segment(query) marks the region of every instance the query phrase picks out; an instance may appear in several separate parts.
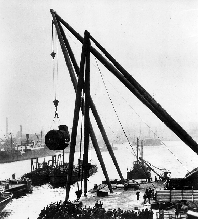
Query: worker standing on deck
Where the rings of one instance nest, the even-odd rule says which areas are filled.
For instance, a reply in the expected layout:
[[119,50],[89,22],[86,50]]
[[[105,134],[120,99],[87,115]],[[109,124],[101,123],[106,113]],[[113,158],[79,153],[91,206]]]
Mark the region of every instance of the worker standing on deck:
[[160,210],[159,211],[159,219],[164,219],[164,210],[162,209]]
[[140,195],[140,191],[138,191],[136,192],[137,200],[139,200]]
[[146,191],[143,196],[144,202],[144,204],[146,204],[146,200],[147,198]]
[[149,186],[149,193],[150,199],[153,198],[153,194],[152,196],[153,193],[151,188]]
[[175,218],[178,218],[179,214],[179,204],[176,204],[175,213]]
[[149,188],[147,192],[147,197],[150,205],[151,193],[151,188]]
[[148,188],[147,187],[143,197],[144,199],[144,204],[146,204],[146,203],[147,198],[150,205],[150,193]]
[[146,187],[145,196],[145,202],[146,204],[146,200],[147,198],[150,205],[151,194],[151,191],[149,187],[149,189],[147,188]]

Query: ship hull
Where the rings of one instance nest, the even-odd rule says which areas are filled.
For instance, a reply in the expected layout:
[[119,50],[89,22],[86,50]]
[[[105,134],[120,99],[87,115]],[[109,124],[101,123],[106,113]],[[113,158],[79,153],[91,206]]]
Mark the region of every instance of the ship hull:
[[127,172],[127,178],[128,180],[139,179],[150,179],[151,175],[151,174],[148,168],[142,163],[138,162],[134,162],[134,165],[132,170]]
[[46,148],[42,148],[34,150],[29,150],[26,152],[22,154],[21,153],[16,151],[13,153],[4,151],[0,151],[0,163],[6,163],[18,161],[32,159],[30,158],[42,157],[51,156],[56,154],[57,152],[58,151],[53,151]]
[[10,193],[3,193],[0,198],[0,212],[4,211],[3,210],[6,206],[12,199],[13,195]]

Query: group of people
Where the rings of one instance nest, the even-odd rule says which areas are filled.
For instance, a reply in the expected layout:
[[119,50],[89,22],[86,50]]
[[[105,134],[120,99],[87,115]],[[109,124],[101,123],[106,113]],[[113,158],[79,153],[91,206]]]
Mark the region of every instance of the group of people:
[[96,203],[94,207],[84,207],[83,208],[81,204],[74,204],[70,202],[57,202],[51,204],[42,210],[39,215],[38,219],[63,219],[65,218],[70,219],[74,219],[78,218],[83,219],[127,219],[153,219],[153,211],[148,209],[135,211],[133,210],[123,210],[119,208],[117,209],[110,209],[106,210],[102,207],[102,203]]
[[154,189],[150,188],[146,188],[146,190],[143,196],[144,202],[145,205],[147,201],[148,201],[150,205],[150,200],[155,198]]

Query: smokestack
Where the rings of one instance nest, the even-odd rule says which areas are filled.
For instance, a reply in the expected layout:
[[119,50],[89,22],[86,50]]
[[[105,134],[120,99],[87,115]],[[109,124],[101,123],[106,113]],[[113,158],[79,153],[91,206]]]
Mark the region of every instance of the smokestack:
[[8,118],[6,116],[6,137],[8,137]]
[[20,125],[20,136],[22,140],[22,125]]

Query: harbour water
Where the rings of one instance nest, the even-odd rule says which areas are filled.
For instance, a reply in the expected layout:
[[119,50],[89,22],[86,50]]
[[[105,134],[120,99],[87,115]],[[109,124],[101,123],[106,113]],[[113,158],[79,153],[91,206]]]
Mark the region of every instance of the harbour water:
[[[171,171],[171,177],[184,177],[187,172],[198,166],[197,163],[197,156],[190,148],[180,141],[166,141],[163,145],[157,146],[150,146],[144,147],[144,159],[156,167],[161,168],[165,168]],[[33,193],[17,199],[13,199],[6,207],[0,215],[0,218],[5,218],[14,219],[18,218],[23,219],[36,219],[43,208],[53,202],[62,201],[65,199],[65,188],[59,188],[53,189],[49,184],[42,186],[33,188]],[[119,150],[113,150],[117,159],[124,178],[126,178],[127,168],[131,168],[135,158],[132,150],[127,143],[123,144],[115,145]],[[0,164],[0,179],[10,178],[14,172],[17,178],[30,171],[30,160],[11,163]],[[92,163],[98,165],[98,172],[88,179],[88,190],[92,188],[94,184],[98,184],[105,180],[94,150],[93,148],[90,152],[89,157]],[[120,207],[127,208],[132,208],[133,203],[127,204],[126,197],[118,198],[112,194],[110,198],[104,202],[104,207],[111,208],[116,208]],[[110,179],[119,178],[118,174],[109,154],[105,150],[102,154]],[[85,204],[86,203],[93,206],[98,198],[96,197],[90,198],[88,193],[88,197],[81,197]],[[76,200],[75,192],[77,189],[77,184],[71,187],[70,200]],[[79,157],[78,151],[75,155],[75,162]],[[65,161],[68,161],[69,154],[65,154]],[[46,161],[52,157],[46,157]],[[43,158],[39,158],[40,161],[43,161]],[[134,204],[135,202],[135,192],[134,194]],[[89,199],[89,201],[85,200]]]

